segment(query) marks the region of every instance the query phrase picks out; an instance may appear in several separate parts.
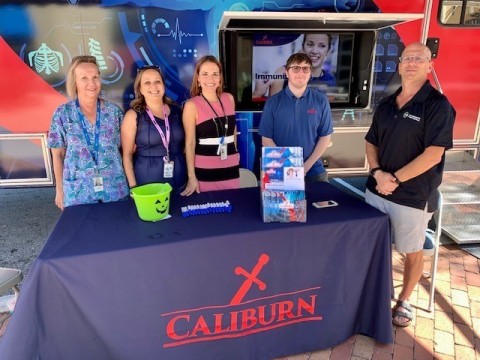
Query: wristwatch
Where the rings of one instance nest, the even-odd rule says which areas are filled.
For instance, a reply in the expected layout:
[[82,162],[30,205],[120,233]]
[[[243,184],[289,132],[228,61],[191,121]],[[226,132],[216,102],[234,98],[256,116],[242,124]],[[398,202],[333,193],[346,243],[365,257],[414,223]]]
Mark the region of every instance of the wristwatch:
[[374,167],[376,168],[372,168],[370,171],[370,176],[374,177],[375,173],[379,170],[381,170],[381,167]]

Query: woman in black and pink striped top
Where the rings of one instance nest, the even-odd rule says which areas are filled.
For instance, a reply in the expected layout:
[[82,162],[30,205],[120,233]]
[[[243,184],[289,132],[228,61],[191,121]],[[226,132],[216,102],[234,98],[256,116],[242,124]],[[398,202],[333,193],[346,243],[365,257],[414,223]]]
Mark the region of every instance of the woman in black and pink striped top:
[[239,188],[239,156],[236,144],[236,133],[235,104],[233,96],[228,93],[222,92],[223,82],[222,66],[214,56],[205,56],[197,63],[190,91],[191,97],[185,104],[183,114],[183,121],[185,132],[185,144],[188,178],[188,183],[181,195],[189,195],[196,192]]

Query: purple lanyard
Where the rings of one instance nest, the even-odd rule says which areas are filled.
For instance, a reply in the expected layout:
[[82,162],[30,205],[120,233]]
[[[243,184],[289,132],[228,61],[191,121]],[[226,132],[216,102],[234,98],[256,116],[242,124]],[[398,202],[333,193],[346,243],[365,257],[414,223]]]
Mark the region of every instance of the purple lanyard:
[[165,125],[166,131],[166,136],[156,121],[150,109],[146,108],[146,111],[152,122],[156,128],[162,140],[164,146],[167,152],[167,154],[164,158],[165,161],[169,161],[169,151],[170,133],[170,129],[169,124],[168,117],[166,113],[166,107],[164,104],[163,108]]

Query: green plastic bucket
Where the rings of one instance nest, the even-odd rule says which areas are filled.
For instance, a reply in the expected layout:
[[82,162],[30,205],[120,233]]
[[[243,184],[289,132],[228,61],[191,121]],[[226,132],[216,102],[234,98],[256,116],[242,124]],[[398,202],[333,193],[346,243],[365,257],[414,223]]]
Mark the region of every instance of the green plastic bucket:
[[153,183],[149,184],[143,185],[130,189],[130,196],[134,199],[137,211],[140,218],[145,221],[158,221],[166,217],[169,213],[170,194],[172,190],[171,184],[166,183]]

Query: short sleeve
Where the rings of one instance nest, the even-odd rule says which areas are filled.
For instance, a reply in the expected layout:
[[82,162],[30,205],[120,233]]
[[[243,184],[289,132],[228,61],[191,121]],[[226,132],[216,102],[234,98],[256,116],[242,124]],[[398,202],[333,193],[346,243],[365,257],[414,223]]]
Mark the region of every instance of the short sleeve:
[[265,104],[259,125],[259,129],[258,131],[259,135],[272,139],[273,139],[274,134],[273,127],[273,119],[274,119],[271,99],[268,99]]
[[378,137],[377,124],[377,120],[379,108],[378,107],[376,112],[375,112],[373,116],[372,123],[365,137],[365,140],[369,143],[377,147],[378,147]]
[[124,114],[120,107],[118,105],[114,104],[115,105],[115,109],[114,114],[115,114],[115,118],[119,120],[119,124],[121,124],[123,122]]
[[325,96],[322,102],[322,120],[319,125],[317,129],[317,135],[320,137],[324,137],[329,135],[333,133],[333,126],[331,110],[328,102]]
[[454,109],[445,97],[442,96],[431,105],[429,109],[425,109],[428,116],[426,124],[425,147],[434,146],[439,146],[443,147],[447,150],[453,147],[453,129],[456,113]]
[[64,107],[62,106],[55,111],[52,117],[51,125],[48,133],[47,144],[49,148],[62,148],[66,147],[66,134],[65,127],[64,123],[65,115]]

